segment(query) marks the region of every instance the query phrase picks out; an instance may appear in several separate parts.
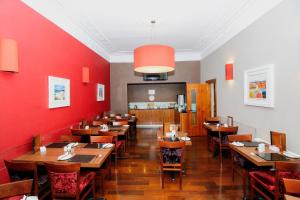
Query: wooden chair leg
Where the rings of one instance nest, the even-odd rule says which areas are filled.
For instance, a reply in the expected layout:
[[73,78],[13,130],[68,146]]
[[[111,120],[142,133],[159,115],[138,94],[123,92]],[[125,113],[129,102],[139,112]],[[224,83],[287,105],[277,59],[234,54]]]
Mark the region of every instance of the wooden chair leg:
[[164,174],[163,170],[161,175],[162,181],[162,189],[164,189]]
[[245,198],[246,194],[247,180],[247,171],[243,169],[242,170],[243,178],[242,176],[243,185],[243,195]]
[[254,191],[254,187],[253,189],[254,182],[251,178],[250,181],[250,200],[253,200],[254,198],[254,194],[255,196]]
[[92,186],[93,200],[96,200],[96,194],[95,183],[95,179],[92,184],[94,184]]
[[104,193],[104,187],[105,189],[104,185],[105,179],[105,175],[103,174],[101,174],[101,193],[103,197]]
[[179,179],[180,183],[180,190],[182,190],[182,170],[180,170],[180,181]]
[[219,147],[219,160],[222,165],[222,149],[220,145]]

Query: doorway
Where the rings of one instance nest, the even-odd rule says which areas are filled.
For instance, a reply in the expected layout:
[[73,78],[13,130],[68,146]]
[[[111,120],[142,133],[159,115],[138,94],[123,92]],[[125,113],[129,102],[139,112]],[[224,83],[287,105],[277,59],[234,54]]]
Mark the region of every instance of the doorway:
[[217,98],[216,83],[216,79],[209,79],[211,80],[207,80],[206,83],[210,85],[209,86],[211,91],[211,114],[212,116],[210,117],[217,117]]

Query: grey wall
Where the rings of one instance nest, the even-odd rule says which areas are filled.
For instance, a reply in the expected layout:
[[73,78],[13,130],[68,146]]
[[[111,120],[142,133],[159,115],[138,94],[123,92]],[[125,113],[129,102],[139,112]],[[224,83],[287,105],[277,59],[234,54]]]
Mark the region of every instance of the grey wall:
[[177,102],[177,95],[180,94],[185,94],[185,90],[186,84],[170,83],[158,84],[154,84],[148,83],[150,84],[140,84],[128,85],[127,96],[128,94],[128,102],[149,102],[149,99],[148,90],[155,90],[155,102]]
[[[203,81],[217,77],[218,103],[218,114],[222,116],[232,115],[238,121],[256,128],[257,136],[269,141],[269,130],[275,130],[287,132],[287,148],[297,153],[300,153],[300,147],[299,143],[300,139],[299,119],[300,105],[300,0],[285,0],[272,10],[242,32],[212,54],[205,58],[201,62],[201,80]],[[243,105],[243,79],[244,71],[251,68],[267,65],[268,64],[274,64],[275,76],[275,108],[268,108],[249,106]],[[234,81],[225,81],[225,71],[224,66],[226,62],[233,58],[234,60]]]
[[[127,112],[127,83],[149,83],[149,81],[143,81],[142,75],[138,74],[133,71],[132,63],[110,63],[110,77],[111,83],[110,87],[111,91],[111,110],[122,113]],[[200,82],[200,61],[184,61],[182,62],[176,62],[175,71],[169,74],[167,82],[166,80],[161,83],[170,82],[186,82],[191,83],[195,82]]]

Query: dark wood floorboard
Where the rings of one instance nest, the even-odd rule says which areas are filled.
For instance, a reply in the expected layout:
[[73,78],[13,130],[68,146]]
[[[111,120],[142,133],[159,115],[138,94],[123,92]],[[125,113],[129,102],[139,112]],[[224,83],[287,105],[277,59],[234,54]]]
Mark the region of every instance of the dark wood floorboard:
[[206,137],[193,137],[192,140],[193,145],[188,147],[186,152],[187,166],[186,175],[183,176],[183,189],[179,190],[178,178],[174,182],[171,178],[165,178],[165,189],[161,189],[160,167],[159,162],[159,155],[156,137],[156,129],[138,129],[136,140],[129,143],[127,150],[129,153],[129,159],[119,159],[113,168],[113,176],[111,180],[106,180],[105,187],[105,198],[109,200],[148,200],[146,198],[153,200],[163,199],[164,200],[179,200],[224,199],[242,199],[242,181],[237,175],[234,184],[231,180],[231,167],[229,158],[224,158],[222,167],[220,167],[218,158],[213,158],[212,153],[207,151],[206,142]]

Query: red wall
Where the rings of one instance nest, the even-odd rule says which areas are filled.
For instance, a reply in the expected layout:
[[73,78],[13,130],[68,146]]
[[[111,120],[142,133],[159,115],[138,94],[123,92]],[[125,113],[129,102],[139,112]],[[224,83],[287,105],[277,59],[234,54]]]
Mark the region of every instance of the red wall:
[[[5,170],[2,160],[11,158],[30,149],[30,145],[32,136],[40,133],[45,142],[57,137],[61,133],[67,132],[70,125],[76,123],[82,119],[88,119],[93,117],[102,111],[109,110],[110,106],[110,84],[110,71],[108,62],[74,38],[27,6],[19,0],[0,0],[0,37],[7,37],[15,39],[19,45],[19,73],[0,72],[0,181],[6,181]],[[48,75],[70,79],[71,85],[71,106],[67,107],[52,109],[48,109]],[[101,83],[105,85],[105,102],[96,102],[96,83]],[[90,83],[86,84],[82,84],[82,67],[90,67]]]

